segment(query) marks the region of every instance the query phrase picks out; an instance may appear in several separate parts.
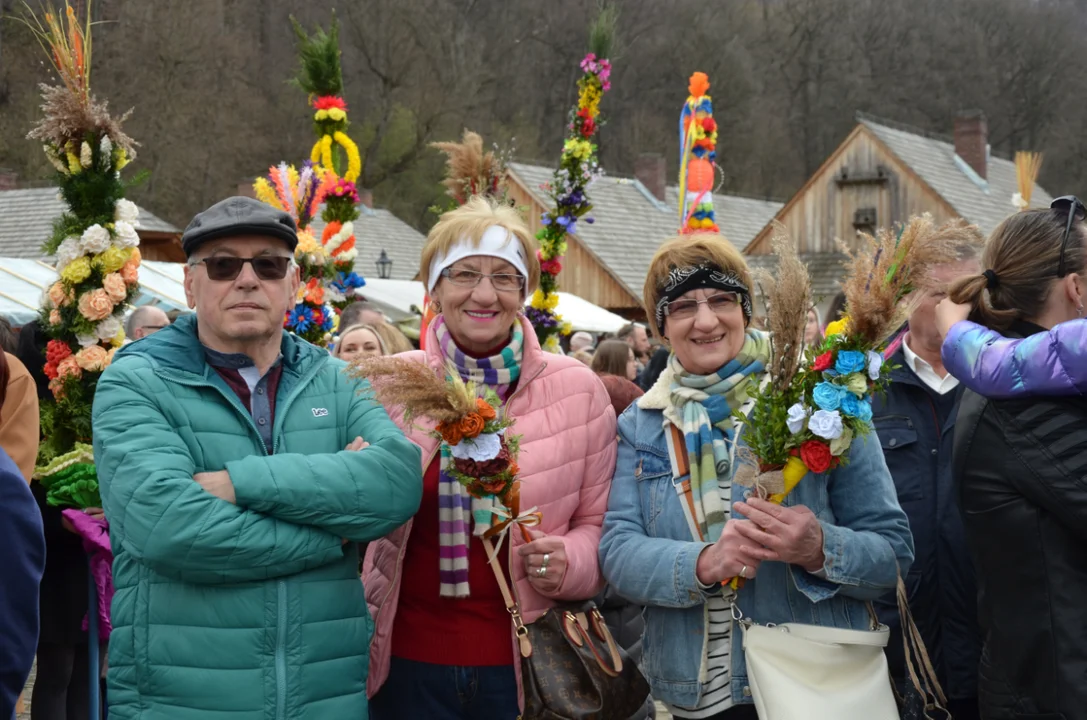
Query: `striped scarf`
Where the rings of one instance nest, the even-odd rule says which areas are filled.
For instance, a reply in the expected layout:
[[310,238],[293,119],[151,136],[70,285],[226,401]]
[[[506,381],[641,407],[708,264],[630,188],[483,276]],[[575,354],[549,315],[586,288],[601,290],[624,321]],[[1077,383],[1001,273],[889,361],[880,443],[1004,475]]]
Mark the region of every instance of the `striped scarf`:
[[733,469],[729,446],[735,441],[733,411],[739,409],[746,399],[747,380],[749,376],[761,374],[771,355],[770,335],[750,329],[738,355],[715,373],[703,376],[688,373],[673,354],[670,365],[674,375],[670,393],[671,405],[665,412],[665,417],[682,432],[690,471],[690,486],[698,534],[705,542],[716,542],[722,534],[730,509],[725,507],[718,483],[730,483]]
[[[461,484],[446,472],[452,460],[449,446],[443,442],[441,446],[441,467],[438,490],[439,497],[440,595],[444,597],[468,597],[470,593],[468,581],[468,523],[474,519],[473,534],[478,536],[491,526],[494,516],[490,510],[495,504],[494,498],[472,498]],[[520,322],[515,324],[511,341],[496,355],[485,358],[473,358],[465,354],[455,343],[442,317],[438,316],[434,321],[435,335],[444,358],[454,366],[463,380],[487,386],[494,390],[504,402],[507,398],[511,387],[519,378],[523,347],[523,331]]]

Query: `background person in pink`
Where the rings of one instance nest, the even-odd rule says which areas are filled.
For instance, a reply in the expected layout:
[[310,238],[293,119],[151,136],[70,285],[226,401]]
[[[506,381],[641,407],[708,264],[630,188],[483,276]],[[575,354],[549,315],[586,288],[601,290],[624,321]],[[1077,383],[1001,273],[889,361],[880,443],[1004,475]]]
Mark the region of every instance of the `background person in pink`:
[[[518,531],[507,534],[499,559],[529,624],[557,601],[589,599],[602,589],[597,553],[616,452],[616,420],[608,394],[592,371],[574,358],[544,353],[521,310],[541,275],[534,240],[516,210],[477,198],[445,214],[430,233],[422,254],[423,279],[438,317],[431,323],[424,351],[406,355],[444,374],[450,362],[462,378],[485,384],[499,394],[516,423],[511,432],[521,436],[520,471],[522,509],[538,508],[543,519],[527,544]],[[481,540],[474,536],[470,499],[444,471],[442,445],[425,431],[398,420],[412,441],[422,447],[423,501],[414,520],[369,547],[364,566],[364,583],[376,628],[372,644],[369,687],[372,719],[427,718],[431,720],[511,720],[519,715],[522,703],[513,627]]]

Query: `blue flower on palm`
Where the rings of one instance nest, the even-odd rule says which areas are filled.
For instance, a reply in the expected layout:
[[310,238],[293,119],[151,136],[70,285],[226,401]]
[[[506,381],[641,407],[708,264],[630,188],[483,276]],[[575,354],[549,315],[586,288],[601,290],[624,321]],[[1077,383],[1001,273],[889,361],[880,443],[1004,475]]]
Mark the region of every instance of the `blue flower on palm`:
[[311,310],[303,305],[298,305],[290,311],[288,318],[288,326],[297,334],[302,334],[308,331],[313,324],[313,315]]

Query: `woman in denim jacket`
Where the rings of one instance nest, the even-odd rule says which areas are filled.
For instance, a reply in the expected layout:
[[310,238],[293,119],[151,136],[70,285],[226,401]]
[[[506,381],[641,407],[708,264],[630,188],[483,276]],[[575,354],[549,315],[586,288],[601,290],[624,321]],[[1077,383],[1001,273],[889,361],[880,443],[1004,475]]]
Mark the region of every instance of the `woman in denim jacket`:
[[[767,334],[747,329],[751,318],[750,273],[741,256],[720,236],[703,234],[677,238],[661,247],[650,266],[645,288],[646,311],[654,330],[673,350],[669,366],[651,390],[619,418],[619,455],[599,551],[605,578],[619,594],[646,608],[642,668],[656,698],[663,701],[677,718],[733,720],[756,717],[747,680],[741,636],[732,617],[732,601],[745,616],[760,624],[793,622],[852,629],[871,629],[868,603],[896,587],[898,571],[905,573],[913,558],[912,538],[875,434],[852,443],[849,463],[825,474],[805,477],[780,506],[730,490],[736,433],[729,415],[741,406],[743,380],[761,374],[770,354]],[[690,448],[692,473],[677,477],[675,452],[687,457]],[[737,576],[747,579],[738,595],[722,588],[721,581]],[[676,491],[690,481],[690,502]]]

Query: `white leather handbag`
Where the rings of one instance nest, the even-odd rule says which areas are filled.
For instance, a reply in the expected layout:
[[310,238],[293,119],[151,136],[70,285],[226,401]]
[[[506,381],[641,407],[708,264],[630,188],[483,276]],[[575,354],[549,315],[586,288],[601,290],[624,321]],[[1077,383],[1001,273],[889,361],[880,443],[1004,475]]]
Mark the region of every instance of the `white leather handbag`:
[[870,631],[831,628],[804,624],[758,625],[745,618],[740,619],[749,685],[760,720],[899,720],[899,713],[884,651],[889,639],[889,628],[881,625]]

